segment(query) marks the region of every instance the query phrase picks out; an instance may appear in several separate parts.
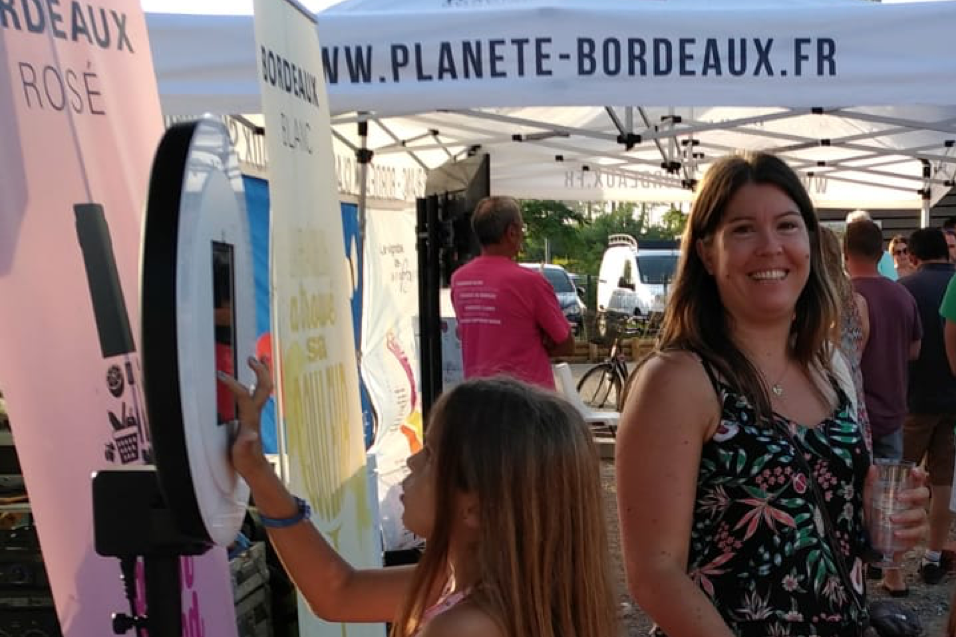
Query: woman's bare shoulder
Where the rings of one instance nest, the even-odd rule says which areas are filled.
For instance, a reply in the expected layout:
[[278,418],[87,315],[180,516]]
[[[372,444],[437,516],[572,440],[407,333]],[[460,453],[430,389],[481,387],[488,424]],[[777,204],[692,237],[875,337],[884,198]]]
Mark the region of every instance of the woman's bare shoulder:
[[652,354],[638,370],[628,393],[621,423],[638,417],[651,415],[662,420],[689,423],[699,423],[708,428],[719,412],[719,402],[716,392],[700,359],[695,353],[684,350],[667,350]]
[[433,618],[421,633],[421,637],[504,637],[504,633],[500,625],[493,617],[476,605],[467,601],[463,602]]
[[668,387],[684,387],[695,388],[703,386],[709,389],[710,383],[702,363],[697,354],[686,350],[675,350],[658,351],[650,355],[644,362],[636,374],[635,382],[640,386],[654,385],[660,390],[660,384],[664,383]]

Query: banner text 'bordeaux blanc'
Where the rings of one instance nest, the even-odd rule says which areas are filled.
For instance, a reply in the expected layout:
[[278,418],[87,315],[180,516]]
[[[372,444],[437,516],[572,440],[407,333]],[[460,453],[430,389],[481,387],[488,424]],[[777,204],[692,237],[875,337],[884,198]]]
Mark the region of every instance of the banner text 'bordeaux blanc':
[[[302,65],[285,58],[264,46],[260,46],[260,61],[263,82],[296,98],[315,109],[320,109],[317,77]],[[283,146],[296,151],[303,151],[311,155],[314,151],[311,125],[308,119],[301,119],[283,112],[280,115],[281,138]]]
[[336,46],[323,47],[323,63],[329,84],[345,83],[354,84],[470,80],[560,76],[700,77],[828,77],[837,75],[837,41],[828,37],[800,37],[788,39],[747,37],[729,38],[596,38],[579,37],[562,49],[550,37],[524,37],[507,39],[445,41],[426,46],[419,42],[390,44],[385,52],[372,45]]

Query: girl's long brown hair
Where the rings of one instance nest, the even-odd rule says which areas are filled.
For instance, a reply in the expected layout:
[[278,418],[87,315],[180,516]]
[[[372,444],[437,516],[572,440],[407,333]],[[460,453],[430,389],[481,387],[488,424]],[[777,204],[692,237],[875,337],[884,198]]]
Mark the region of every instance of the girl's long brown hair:
[[830,372],[830,353],[829,332],[838,315],[838,301],[825,270],[821,252],[818,220],[810,198],[796,174],[779,158],[764,152],[722,158],[708,170],[700,186],[682,239],[680,259],[671,297],[666,309],[656,351],[679,349],[693,351],[705,359],[734,391],[748,398],[760,417],[771,418],[773,413],[766,380],[730,337],[730,319],[721,301],[715,280],[707,271],[696,249],[697,241],[710,242],[724,218],[728,202],[740,188],[747,184],[765,184],[777,187],[797,205],[808,231],[811,257],[809,280],[797,300],[791,331],[790,354],[808,374],[814,366],[826,372]]
[[392,631],[392,637],[407,637],[420,628],[421,617],[447,578],[451,523],[456,493],[466,492],[478,495],[480,526],[476,557],[480,574],[480,581],[467,599],[495,619],[506,637],[611,637],[616,635],[615,595],[611,585],[598,452],[588,428],[577,411],[564,400],[514,380],[500,378],[468,381],[447,392],[435,405],[429,426],[438,428],[436,451],[436,515],[432,533],[415,573],[411,593]]

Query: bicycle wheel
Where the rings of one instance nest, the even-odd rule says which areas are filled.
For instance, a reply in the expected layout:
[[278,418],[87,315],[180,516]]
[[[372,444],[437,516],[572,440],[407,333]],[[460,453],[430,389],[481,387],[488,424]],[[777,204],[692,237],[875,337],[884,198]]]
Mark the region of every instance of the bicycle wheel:
[[587,371],[577,385],[578,392],[585,404],[595,409],[617,409],[619,397],[622,389],[622,380],[610,363],[600,363]]

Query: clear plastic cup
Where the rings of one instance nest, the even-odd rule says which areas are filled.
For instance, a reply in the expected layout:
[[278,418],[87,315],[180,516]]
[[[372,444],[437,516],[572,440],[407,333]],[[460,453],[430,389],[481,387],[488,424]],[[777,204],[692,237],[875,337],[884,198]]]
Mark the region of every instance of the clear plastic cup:
[[882,557],[871,565],[885,569],[900,568],[902,553],[905,548],[902,541],[895,537],[894,533],[899,527],[890,519],[893,514],[908,509],[908,504],[901,502],[898,497],[901,492],[913,486],[911,475],[915,463],[898,460],[876,459],[873,464],[877,467],[878,475],[871,489],[868,510],[868,527],[872,549]]

